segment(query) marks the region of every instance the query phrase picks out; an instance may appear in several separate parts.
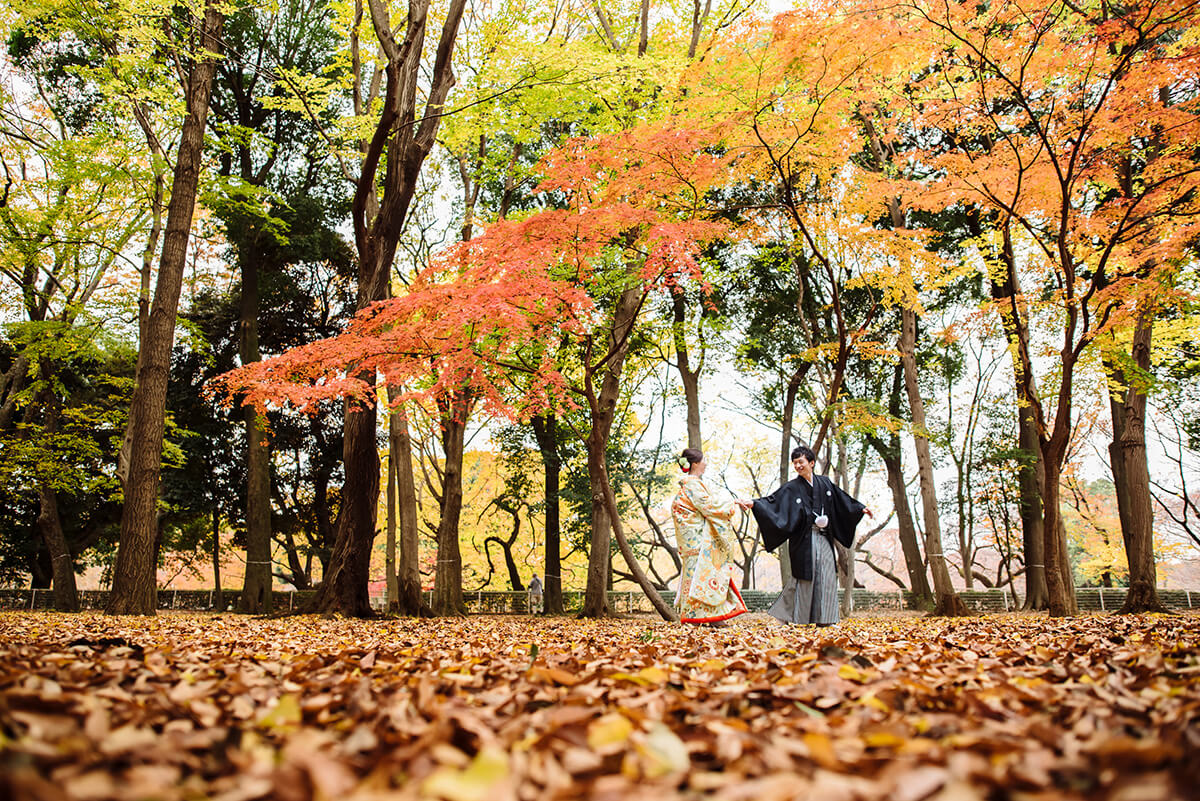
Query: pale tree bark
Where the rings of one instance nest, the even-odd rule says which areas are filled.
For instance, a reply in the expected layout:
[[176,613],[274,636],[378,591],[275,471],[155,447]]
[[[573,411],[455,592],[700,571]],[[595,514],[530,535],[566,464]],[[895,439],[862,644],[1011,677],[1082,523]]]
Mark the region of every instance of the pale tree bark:
[[[390,15],[383,0],[367,0],[372,23],[386,63],[381,115],[370,140],[364,144],[362,164],[352,204],[352,217],[359,262],[357,309],[388,297],[392,265],[422,165],[433,146],[449,90],[454,82],[451,59],[466,0],[451,0],[432,65],[423,116],[417,118],[418,87],[430,0],[410,0],[403,43],[395,40]],[[345,482],[334,545],[327,573],[312,602],[313,610],[363,617],[371,614],[367,592],[369,559],[376,526],[380,465],[375,439],[377,411],[374,405],[364,407],[347,404],[344,427],[344,456]],[[370,385],[377,383],[374,372],[355,376]]]
[[954,589],[943,551],[938,505],[927,432],[924,404],[918,385],[915,354],[917,318],[913,309],[901,309],[902,327],[899,348],[913,427],[913,435],[918,464],[918,474],[921,492],[925,535],[926,554],[934,583],[935,603],[933,614],[941,616],[960,616],[968,614],[966,608]]
[[1113,437],[1109,449],[1129,573],[1129,587],[1121,614],[1166,611],[1157,594],[1157,579],[1153,548],[1153,507],[1146,453],[1145,432],[1146,395],[1144,377],[1150,368],[1150,352],[1153,328],[1154,308],[1144,305],[1138,316],[1132,344],[1132,361],[1140,376],[1128,376],[1122,371],[1113,377],[1123,391],[1110,386],[1110,404],[1113,422]]
[[389,387],[389,398],[391,405],[389,420],[390,463],[389,474],[394,476],[399,528],[399,556],[396,578],[396,593],[389,609],[395,613],[410,616],[431,616],[432,612],[423,599],[419,569],[419,537],[417,500],[412,462],[412,445],[408,418],[405,407],[399,399],[399,387]]
[[111,614],[156,614],[155,543],[158,532],[157,500],[165,419],[165,403],[173,337],[199,178],[205,125],[224,16],[215,0],[208,0],[198,42],[203,51],[190,68],[186,90],[187,115],[182,129],[153,304],[148,321],[146,338],[140,343],[137,373],[128,423],[131,446],[119,545],[113,572],[113,586],[105,610]]
[[396,560],[397,537],[397,479],[396,474],[398,458],[395,449],[396,443],[394,413],[389,415],[389,442],[387,468],[386,497],[385,587],[384,608],[390,611],[398,605],[398,584]]

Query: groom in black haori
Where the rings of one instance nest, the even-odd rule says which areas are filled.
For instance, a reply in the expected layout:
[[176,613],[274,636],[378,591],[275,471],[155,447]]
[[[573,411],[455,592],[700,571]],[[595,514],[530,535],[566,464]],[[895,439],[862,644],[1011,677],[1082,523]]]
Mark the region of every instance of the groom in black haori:
[[742,508],[751,510],[758,524],[766,550],[772,551],[786,541],[788,545],[786,556],[790,561],[793,576],[769,611],[772,616],[786,623],[828,625],[837,624],[840,616],[837,599],[837,562],[834,540],[848,548],[852,546],[856,528],[864,514],[872,516],[866,506],[843,491],[824,475],[814,475],[815,455],[808,446],[797,446],[791,453],[792,463],[798,475],[764,498],[736,501]]

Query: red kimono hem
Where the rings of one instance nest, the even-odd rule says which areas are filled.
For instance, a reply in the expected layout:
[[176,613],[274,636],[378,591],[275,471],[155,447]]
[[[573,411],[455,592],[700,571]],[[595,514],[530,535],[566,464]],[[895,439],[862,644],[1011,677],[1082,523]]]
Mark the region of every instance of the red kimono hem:
[[730,586],[738,600],[740,607],[724,615],[705,618],[699,618],[681,617],[681,622],[688,623],[707,623],[718,622],[726,620],[748,612],[748,610],[735,583],[730,579]]

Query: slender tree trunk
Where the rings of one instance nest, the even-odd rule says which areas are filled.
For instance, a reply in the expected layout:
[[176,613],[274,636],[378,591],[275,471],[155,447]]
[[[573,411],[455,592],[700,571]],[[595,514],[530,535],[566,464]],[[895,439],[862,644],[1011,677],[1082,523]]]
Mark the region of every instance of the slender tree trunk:
[[405,408],[398,400],[399,388],[389,386],[389,400],[393,403],[389,420],[390,452],[395,455],[394,463],[399,521],[399,552],[396,603],[393,611],[402,615],[427,617],[432,615],[431,608],[423,601],[419,568],[419,535],[417,501],[411,457],[412,446],[408,420]]
[[[996,303],[1012,358],[1018,410],[1018,450],[1022,456],[1018,479],[1020,516],[1022,523],[1023,546],[1026,568],[1026,594],[1023,608],[1027,610],[1045,609],[1049,603],[1045,573],[1043,513],[1041,491],[1044,473],[1035,413],[1027,399],[1023,398],[1022,387],[1035,388],[1031,366],[1024,357],[1024,345],[1029,339],[1024,302],[1020,298],[1020,291],[1010,225],[1007,220],[1001,225],[1002,247],[999,256],[990,260],[990,295]],[[983,231],[977,214],[972,217],[972,229],[977,235]]]
[[[797,369],[790,378],[785,394],[782,419],[780,447],[779,484],[782,485],[788,481],[791,473],[791,459],[790,454],[792,446],[795,406],[800,387],[812,363],[807,361]],[[790,557],[786,547],[780,547],[778,553],[781,582],[781,587],[786,587],[793,575],[790,563]]]
[[1018,446],[1024,460],[1019,472],[1019,508],[1022,525],[1023,543],[1026,571],[1025,579],[1026,593],[1023,606],[1024,610],[1042,610],[1047,608],[1049,595],[1046,580],[1044,551],[1045,547],[1044,524],[1041,491],[1045,477],[1034,414],[1026,404],[1018,407]]
[[[634,264],[629,263],[626,275],[627,284],[616,304],[605,350],[598,369],[589,364],[586,368],[585,386],[592,426],[585,440],[591,496],[592,523],[587,585],[581,617],[600,617],[609,614],[607,595],[610,579],[612,517],[607,499],[612,490],[608,485],[606,461],[608,441],[620,392],[620,381],[632,334],[643,299],[643,290],[639,272]],[[598,372],[601,387],[597,393],[594,383]],[[648,593],[658,594],[651,589]]]
[[[1157,595],[1157,579],[1153,548],[1153,501],[1150,491],[1145,439],[1145,416],[1146,398],[1143,376],[1120,375],[1124,391],[1123,395],[1109,391],[1113,421],[1113,440],[1109,447],[1129,572],[1129,587],[1121,614],[1166,611]],[[1138,317],[1132,345],[1132,360],[1138,371],[1144,375],[1150,369],[1150,350],[1153,327],[1153,310],[1144,307]]]
[[[247,462],[246,565],[243,588],[239,600],[239,611],[247,613],[268,613],[272,612],[271,518],[270,477],[271,455],[267,434],[260,412],[252,406],[244,406],[243,410],[246,434]],[[239,323],[239,355],[243,365],[261,361],[258,332],[259,300],[259,249],[255,238],[251,237],[242,245],[247,252],[240,254],[242,292]]]
[[[909,501],[903,469],[899,433],[893,433],[887,445],[877,437],[869,437],[869,442],[883,460],[897,518],[898,530],[911,590],[920,606],[933,610],[934,598],[928,582],[925,561],[922,555],[918,535]],[[889,397],[889,414],[895,419],[899,419],[903,374],[903,365],[897,365],[894,371],[892,388]]]
[[686,406],[686,422],[689,448],[702,449],[699,392],[699,378],[702,367],[703,358],[695,369],[691,369],[688,345],[685,334],[686,312],[686,298],[681,287],[674,287],[673,292],[673,338],[676,356],[676,364],[684,391]]
[[561,524],[559,504],[561,465],[557,435],[557,421],[553,413],[548,412],[533,418],[531,422],[540,451],[544,469],[545,501],[545,565],[543,614],[564,614],[561,571]]
[[678,622],[678,614],[665,601],[644,572],[624,534],[614,493],[606,469],[602,477],[603,489],[614,534],[620,551],[635,579],[652,605],[664,620]]
[[398,578],[396,570],[397,526],[397,478],[396,474],[398,459],[395,451],[396,439],[393,412],[389,416],[389,442],[387,472],[386,501],[387,505],[386,516],[385,577],[385,599],[384,608],[390,612],[398,606]]
[[913,434],[918,463],[918,474],[920,482],[926,538],[926,553],[933,578],[935,596],[935,606],[933,614],[941,616],[960,616],[968,614],[966,608],[954,589],[943,552],[939,513],[926,425],[923,399],[920,394],[917,378],[915,353],[917,320],[915,312],[905,307],[902,312],[902,331],[899,349],[913,425]]
[[214,609],[218,611],[225,611],[225,606],[221,578],[220,541],[220,514],[214,497],[212,512],[212,548],[211,553],[214,581]]
[[466,614],[466,609],[462,594],[462,563],[459,539],[459,522],[462,504],[462,470],[466,423],[473,400],[468,391],[459,391],[443,402],[441,436],[445,461],[443,476],[441,515],[437,532],[437,563],[431,608],[435,615],[444,616]]
[[899,537],[905,560],[905,565],[910,587],[919,605],[931,610],[934,606],[934,598],[928,582],[924,560],[921,553],[918,535],[908,499],[897,438],[889,446],[872,436],[871,443],[885,464],[888,486],[891,491],[897,518]]
[[[187,91],[187,115],[182,129],[153,307],[147,327],[147,336],[140,344],[137,374],[128,423],[131,445],[119,544],[113,575],[113,584],[106,610],[111,614],[156,614],[154,543],[157,533],[157,507],[166,396],[173,337],[199,178],[205,125],[216,62],[213,54],[196,61],[189,72]],[[215,0],[207,0],[199,45],[208,53],[219,53],[220,35],[224,19]]]

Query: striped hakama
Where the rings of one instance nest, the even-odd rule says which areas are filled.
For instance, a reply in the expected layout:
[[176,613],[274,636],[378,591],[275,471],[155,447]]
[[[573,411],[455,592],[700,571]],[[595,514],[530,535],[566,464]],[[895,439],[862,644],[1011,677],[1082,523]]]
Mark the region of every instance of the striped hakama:
[[837,594],[837,568],[836,555],[830,538],[814,529],[812,536],[813,580],[799,580],[794,577],[790,579],[779,597],[769,610],[769,614],[785,623],[828,625],[837,624],[840,618]]

